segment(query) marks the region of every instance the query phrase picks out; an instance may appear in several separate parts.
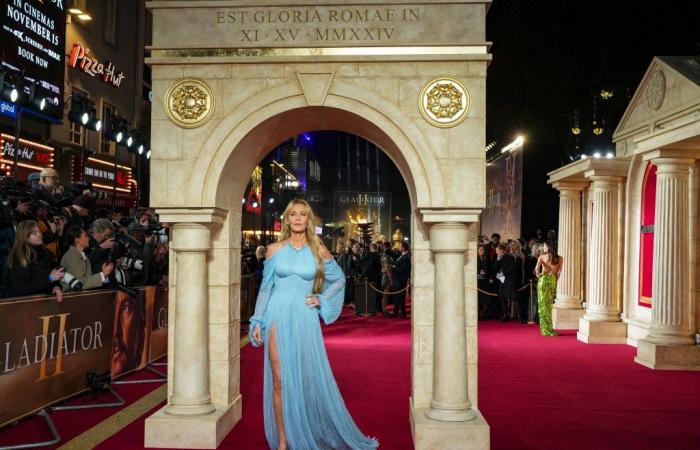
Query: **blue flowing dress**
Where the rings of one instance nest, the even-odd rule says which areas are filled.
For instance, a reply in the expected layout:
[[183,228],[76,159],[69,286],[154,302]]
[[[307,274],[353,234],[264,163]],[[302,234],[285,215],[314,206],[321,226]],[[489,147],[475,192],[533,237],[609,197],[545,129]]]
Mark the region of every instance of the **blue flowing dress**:
[[[331,370],[323,341],[319,317],[327,324],[333,323],[339,316],[343,305],[345,282],[345,275],[333,259],[324,260],[325,270],[323,291],[318,295],[320,306],[312,308],[305,304],[307,295],[311,295],[316,273],[316,261],[308,245],[298,249],[286,244],[270,258],[265,260],[262,284],[258,296],[254,315],[250,320],[249,341],[256,346],[251,334],[257,324],[262,327],[265,345],[271,328],[276,329],[276,341],[281,367],[283,416],[289,450],[357,450],[374,449],[378,447],[376,439],[367,437],[361,433],[348,412]],[[265,346],[264,373],[264,420],[266,437],[271,449],[278,449],[278,436],[273,403],[273,385],[268,346]]]

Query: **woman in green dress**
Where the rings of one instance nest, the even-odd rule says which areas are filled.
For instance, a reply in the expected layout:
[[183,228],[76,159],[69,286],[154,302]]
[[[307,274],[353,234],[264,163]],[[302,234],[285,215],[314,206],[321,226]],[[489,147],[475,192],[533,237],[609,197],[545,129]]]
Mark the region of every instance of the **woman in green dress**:
[[556,336],[559,334],[553,329],[551,316],[552,310],[552,306],[556,292],[557,281],[563,265],[563,258],[557,252],[557,247],[555,241],[549,241],[543,244],[542,253],[539,257],[536,265],[535,272],[538,279],[537,285],[538,305],[539,321],[540,331],[543,336]]

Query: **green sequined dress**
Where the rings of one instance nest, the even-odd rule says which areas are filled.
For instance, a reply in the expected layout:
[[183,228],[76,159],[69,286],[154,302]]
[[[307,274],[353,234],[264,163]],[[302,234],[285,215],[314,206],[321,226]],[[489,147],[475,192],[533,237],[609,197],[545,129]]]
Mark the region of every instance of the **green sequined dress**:
[[543,273],[537,283],[538,308],[540,332],[544,336],[556,336],[559,334],[553,329],[552,322],[552,306],[556,291],[557,280],[556,275],[552,274]]

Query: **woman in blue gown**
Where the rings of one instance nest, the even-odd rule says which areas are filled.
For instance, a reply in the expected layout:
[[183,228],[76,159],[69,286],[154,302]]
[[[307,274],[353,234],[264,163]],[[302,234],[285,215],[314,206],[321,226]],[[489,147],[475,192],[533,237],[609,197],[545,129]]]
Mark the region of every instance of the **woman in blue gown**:
[[378,448],[378,441],[362,434],[348,412],[330,368],[323,341],[319,317],[327,324],[333,323],[339,316],[343,305],[345,282],[344,274],[316,234],[314,216],[309,204],[300,198],[290,202],[284,212],[280,242],[270,245],[267,251],[262,281],[254,314],[250,321],[250,342],[256,347],[265,342],[264,387],[264,412],[265,434],[271,450],[361,450]]

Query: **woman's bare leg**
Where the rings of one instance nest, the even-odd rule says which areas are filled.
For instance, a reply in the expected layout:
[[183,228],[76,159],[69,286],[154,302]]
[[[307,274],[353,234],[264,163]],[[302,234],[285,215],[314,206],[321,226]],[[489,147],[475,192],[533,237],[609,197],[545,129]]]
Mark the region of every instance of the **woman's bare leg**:
[[283,416],[282,383],[281,365],[276,340],[276,331],[275,327],[271,327],[268,338],[269,352],[269,357],[271,365],[273,380],[273,403],[278,433],[278,450],[287,450],[287,442]]

